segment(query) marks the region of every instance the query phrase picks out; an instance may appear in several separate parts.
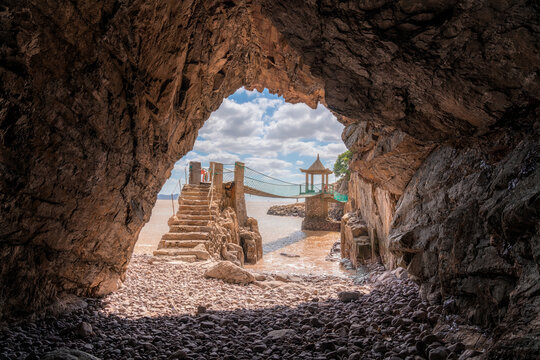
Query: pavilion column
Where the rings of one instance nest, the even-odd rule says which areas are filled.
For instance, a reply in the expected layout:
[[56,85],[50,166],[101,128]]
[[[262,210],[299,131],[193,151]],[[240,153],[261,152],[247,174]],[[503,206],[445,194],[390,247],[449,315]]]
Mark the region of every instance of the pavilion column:
[[326,183],[329,188],[329,175],[327,172],[326,177]]
[[311,191],[315,190],[314,189],[314,176],[315,175],[311,174]]
[[308,173],[306,173],[305,184],[305,192],[307,193],[309,189],[308,185],[309,187]]

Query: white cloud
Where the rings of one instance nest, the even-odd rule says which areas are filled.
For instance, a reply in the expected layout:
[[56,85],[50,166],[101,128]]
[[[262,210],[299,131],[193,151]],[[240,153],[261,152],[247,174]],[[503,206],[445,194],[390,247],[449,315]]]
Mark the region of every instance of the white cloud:
[[255,90],[250,91],[248,90],[244,87],[240,88],[234,93],[240,94],[244,94],[249,97],[252,97],[258,94],[259,93]]
[[290,104],[286,103],[279,107],[273,114],[270,119],[271,122],[267,128],[266,137],[270,139],[279,139],[283,140],[292,139],[314,139],[320,141],[341,141],[341,133],[343,129],[343,125],[338,122],[334,115],[321,104],[314,110],[303,104]]
[[[304,175],[299,171],[299,167],[311,165],[296,157],[315,158],[318,153],[325,166],[332,168],[335,158],[346,149],[340,137],[344,126],[321,104],[314,110],[303,104],[286,104],[283,99],[240,88],[236,94],[248,95],[249,99],[234,96],[224,100],[219,109],[212,114],[201,129],[193,150],[176,163],[171,177],[184,177],[184,170],[190,161],[201,161],[206,167],[210,161],[215,161],[230,164],[243,159],[247,166],[268,175],[287,181],[299,183],[304,182]],[[169,187],[174,183],[166,182]],[[282,160],[286,157],[289,161]]]
[[251,102],[240,104],[228,99],[224,99],[223,103],[218,110],[213,113],[199,132],[199,136],[205,138],[214,138],[218,136],[231,137],[256,136],[262,134],[264,123],[263,124],[262,117],[267,108]]

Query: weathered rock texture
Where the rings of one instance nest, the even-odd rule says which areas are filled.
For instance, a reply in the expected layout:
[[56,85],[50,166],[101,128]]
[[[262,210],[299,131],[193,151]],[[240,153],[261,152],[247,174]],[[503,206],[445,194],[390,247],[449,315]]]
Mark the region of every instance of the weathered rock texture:
[[356,267],[364,263],[366,260],[375,258],[375,254],[378,253],[375,239],[369,237],[368,229],[364,220],[357,214],[357,213],[351,212],[344,215],[341,220],[341,233],[340,246],[341,258],[350,260],[353,267]]
[[253,264],[262,259],[263,255],[263,251],[262,238],[259,232],[257,219],[252,218],[248,217],[246,223],[247,226],[239,228],[240,247],[241,246],[245,255],[245,262]]
[[251,283],[255,281],[255,276],[248,271],[233,263],[229,261],[221,261],[205,272],[204,276],[208,278],[213,278],[222,280],[229,283],[246,284]]
[[[400,256],[399,262],[408,267],[408,271],[421,285],[422,292],[430,301],[435,302],[455,296],[459,308],[464,309],[471,320],[486,326],[499,323],[505,319],[512,322],[515,331],[525,322],[539,323],[540,291],[538,268],[540,257],[540,225],[538,212],[540,208],[540,173],[538,169],[540,157],[540,143],[528,139],[519,141],[505,135],[494,145],[489,143],[465,149],[456,149],[449,146],[440,147],[429,157],[412,179],[398,205],[390,234],[390,250]],[[500,159],[500,148],[503,144],[507,146],[504,157]]]
[[305,202],[296,203],[281,205],[274,205],[269,208],[267,212],[268,215],[283,216],[290,216],[305,217]]
[[[427,156],[426,169],[440,161],[441,168],[453,169],[472,152],[476,161],[490,152],[494,174],[508,174],[515,158],[537,145],[538,133],[533,130],[540,98],[539,65],[539,4],[533,1],[482,1],[460,0],[422,1],[309,1],[299,0],[178,1],[8,0],[0,5],[0,241],[0,308],[2,313],[37,309],[63,293],[97,296],[116,289],[122,278],[136,239],[174,162],[191,148],[201,125],[225,97],[242,85],[259,89],[266,87],[293,102],[302,101],[313,106],[321,100],[347,125],[344,141],[358,145],[350,197],[353,210],[369,205],[375,211],[372,219],[362,214],[369,227],[377,232],[382,257],[388,265],[413,262],[428,294],[463,294],[463,281],[484,270],[452,271],[461,281],[447,281],[446,250],[434,251],[443,241],[444,231],[424,243],[420,234],[389,253],[394,235],[404,232],[403,215],[420,227],[445,227],[460,209],[471,211],[476,222],[459,240],[478,245],[500,227],[493,245],[496,249],[506,241],[534,248],[538,238],[530,223],[538,224],[537,190],[530,180],[538,176],[537,150],[531,151],[529,168],[519,178],[517,186],[500,194],[489,186],[505,183],[489,179],[467,196],[457,188],[466,180],[456,177],[442,181],[424,169],[413,175]],[[499,309],[508,308],[505,298],[531,301],[519,291],[523,279],[538,277],[538,258],[513,245],[507,252],[515,274],[497,282]],[[441,193],[457,193],[455,204],[435,203],[428,196],[440,186]],[[474,285],[461,304],[481,304],[483,291]],[[489,266],[498,267],[500,255],[488,247],[481,255]],[[403,256],[406,248],[418,249],[420,241],[424,246],[423,255]],[[491,202],[501,215],[492,217],[483,212]],[[504,134],[515,140],[513,147],[504,147]],[[528,209],[526,215],[515,215],[514,209]],[[411,213],[404,214],[398,208],[410,205]],[[420,191],[411,203],[413,186]],[[457,241],[457,227],[448,241]],[[407,185],[412,177],[423,182]],[[464,168],[464,177],[474,173]]]

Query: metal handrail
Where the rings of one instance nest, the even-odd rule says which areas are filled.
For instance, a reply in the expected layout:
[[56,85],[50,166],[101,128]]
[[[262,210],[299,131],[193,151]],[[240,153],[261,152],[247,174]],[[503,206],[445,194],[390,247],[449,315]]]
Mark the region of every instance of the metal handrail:
[[210,196],[209,206],[209,210],[211,209],[211,205],[213,200],[213,195],[214,187],[213,183],[215,174],[215,166],[214,168],[210,168],[211,172],[211,179],[210,190],[208,196],[209,198]]

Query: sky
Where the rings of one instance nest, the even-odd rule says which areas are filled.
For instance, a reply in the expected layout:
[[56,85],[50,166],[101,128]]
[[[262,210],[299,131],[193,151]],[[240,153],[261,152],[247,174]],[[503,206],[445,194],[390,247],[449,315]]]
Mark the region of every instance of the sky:
[[[185,183],[185,169],[190,161],[200,161],[203,167],[208,167],[210,161],[232,164],[236,161],[242,161],[247,166],[268,175],[294,183],[304,183],[305,175],[298,169],[310,167],[318,153],[325,167],[332,169],[337,156],[347,150],[341,139],[343,126],[330,111],[320,104],[315,110],[302,103],[298,104],[286,103],[284,99],[265,90],[262,93],[241,88],[224,100],[219,109],[213,112],[200,130],[193,149],[175,164],[172,174],[163,187],[159,194],[178,193],[178,179]],[[335,181],[332,174],[329,181]]]

